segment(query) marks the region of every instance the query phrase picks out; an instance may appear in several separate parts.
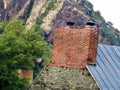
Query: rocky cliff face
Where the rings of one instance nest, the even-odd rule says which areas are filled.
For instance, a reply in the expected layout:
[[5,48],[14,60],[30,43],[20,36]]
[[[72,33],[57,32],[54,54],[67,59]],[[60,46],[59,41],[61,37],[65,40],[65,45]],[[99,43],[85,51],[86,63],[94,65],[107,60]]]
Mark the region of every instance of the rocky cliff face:
[[37,19],[41,14],[41,12],[43,8],[47,3],[49,1],[45,0],[34,0],[33,8],[32,9],[30,13],[30,15],[26,22],[27,29],[28,28],[32,28],[30,27],[34,26],[35,23]]
[[6,20],[7,21],[16,17],[16,18],[20,18],[26,20],[28,16],[29,12],[30,9],[32,4],[32,0],[4,0],[0,1],[0,13],[2,17],[2,20]]
[[[81,0],[73,1],[75,0],[68,1],[70,0],[65,0],[64,2],[63,0],[62,8],[61,8],[56,16],[53,21],[54,24],[53,24],[52,28],[65,28],[67,24],[67,22],[74,22],[75,24],[75,28],[81,28],[85,27],[86,22],[90,20],[89,16],[88,16],[83,12],[77,9],[74,5],[81,4],[82,6],[82,4]],[[53,42],[53,29],[48,35],[48,40],[49,42]],[[78,7],[82,9],[85,7],[83,6]]]
[[[95,22],[98,29],[100,33],[99,38],[99,43],[109,44],[116,45],[120,45],[119,38],[120,40],[120,32],[116,29],[114,28],[110,22],[106,22],[102,16],[101,15],[99,11],[94,11],[92,4],[90,3],[86,0],[64,0],[62,1],[62,5],[61,9],[60,9],[55,17],[54,19],[53,17],[51,28],[50,33],[47,33],[47,38],[48,42],[53,42],[53,29],[57,27],[64,27],[66,26],[66,22],[71,22],[71,21],[75,23],[75,27],[78,28],[84,27],[86,22],[90,20],[94,21]],[[48,29],[46,28],[42,27],[46,30]],[[50,16],[49,13],[48,15]],[[48,26],[47,24],[46,27]]]
[[[37,19],[38,18],[42,19],[43,23],[40,25],[46,32],[46,38],[48,42],[52,43],[53,41],[53,32],[54,28],[63,27],[61,28],[65,27],[67,22],[71,22],[71,21],[75,23],[75,27],[78,28],[84,27],[86,22],[91,20],[95,22],[98,29],[100,33],[99,38],[99,42],[102,43],[116,45],[120,45],[119,38],[120,40],[120,32],[116,29],[110,23],[105,21],[104,19],[101,15],[99,11],[94,11],[92,4],[86,0],[43,0],[45,1],[39,0],[34,0],[34,2],[35,2],[31,13],[29,18],[28,19],[26,24],[28,28],[31,28],[35,23],[35,22]],[[51,7],[50,5],[51,3]]]
[[4,5],[3,1],[0,1],[0,10],[1,18],[3,18],[3,14],[2,14],[4,11]]
[[78,28],[84,27],[86,22],[91,20],[95,22],[98,29],[100,33],[99,38],[99,42],[102,43],[110,44],[115,45],[120,45],[119,38],[120,40],[120,32],[116,29],[114,28],[110,22],[106,22],[102,16],[101,15],[99,11],[94,11],[93,6],[91,3],[86,0],[1,0],[0,3],[0,14],[3,20],[9,20],[14,18],[15,17],[22,19],[23,19],[27,22],[26,23],[27,28],[30,28],[34,26],[37,19],[39,18],[43,21],[42,22],[40,26],[46,31],[46,40],[51,43],[53,42],[53,32],[54,28],[59,27],[64,27],[66,26],[66,22],[71,22],[71,21],[75,23],[75,27]]

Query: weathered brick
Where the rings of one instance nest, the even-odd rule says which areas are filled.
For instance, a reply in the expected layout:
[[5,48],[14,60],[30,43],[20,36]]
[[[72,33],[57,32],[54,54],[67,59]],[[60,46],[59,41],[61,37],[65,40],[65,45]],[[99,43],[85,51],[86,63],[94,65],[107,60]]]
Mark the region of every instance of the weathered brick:
[[[55,29],[54,34],[54,38],[53,51],[53,55],[51,63],[52,66],[59,66],[63,67],[61,66],[68,67],[83,67],[85,62],[85,65],[87,61],[85,61],[81,66],[81,61],[83,61],[78,59],[81,59],[77,57],[79,56],[78,53],[79,52],[81,51],[81,47],[79,47],[83,45],[78,45],[82,43],[79,43],[83,41],[83,38],[80,38],[81,33],[86,33],[86,32],[83,31],[85,30],[71,29]],[[90,39],[90,35],[89,34],[88,39]],[[88,35],[90,31],[89,30],[87,31],[88,33]],[[85,58],[87,58],[86,56]],[[75,30],[77,31],[74,31]],[[89,45],[89,42],[88,43]]]
[[52,55],[53,53],[52,59],[50,65],[53,66],[63,67],[76,68],[85,68],[87,64],[94,64],[95,66],[96,62],[97,45],[98,43],[98,31],[93,28],[76,29],[70,28],[56,28],[54,31],[54,38],[53,51]]
[[90,42],[89,49],[88,60],[88,64],[96,65],[96,57],[97,53],[98,39],[98,30],[94,28],[91,28]]

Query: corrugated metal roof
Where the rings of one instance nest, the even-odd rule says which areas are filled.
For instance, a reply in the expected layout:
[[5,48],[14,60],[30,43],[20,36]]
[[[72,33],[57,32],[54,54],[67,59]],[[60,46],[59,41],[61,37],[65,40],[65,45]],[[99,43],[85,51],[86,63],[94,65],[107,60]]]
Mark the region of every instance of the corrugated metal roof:
[[120,90],[120,47],[118,46],[114,46],[99,44],[98,47],[97,57],[97,61],[96,66],[88,65],[87,66],[87,67],[89,71],[90,72],[97,83],[101,90]]

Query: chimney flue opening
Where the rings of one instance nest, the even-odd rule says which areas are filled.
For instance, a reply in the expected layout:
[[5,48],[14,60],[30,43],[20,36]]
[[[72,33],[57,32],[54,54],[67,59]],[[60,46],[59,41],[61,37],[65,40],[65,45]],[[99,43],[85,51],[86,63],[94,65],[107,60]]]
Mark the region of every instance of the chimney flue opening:
[[91,21],[89,21],[87,22],[85,27],[95,27],[95,23]]
[[67,27],[72,28],[76,27],[75,26],[75,23],[73,22],[66,22],[67,26]]

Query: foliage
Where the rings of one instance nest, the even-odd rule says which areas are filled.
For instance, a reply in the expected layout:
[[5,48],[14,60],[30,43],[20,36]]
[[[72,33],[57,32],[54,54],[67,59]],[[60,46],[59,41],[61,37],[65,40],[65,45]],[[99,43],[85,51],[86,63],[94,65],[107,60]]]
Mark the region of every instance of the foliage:
[[36,23],[36,25],[41,25],[43,21],[41,20],[43,19],[37,18]]
[[52,46],[53,45],[49,44],[48,43],[47,48],[44,52],[42,56],[43,62],[39,63],[41,64],[36,63],[34,69],[33,78],[35,78],[42,69],[50,62],[52,51]]
[[26,31],[25,29],[24,22],[19,20],[14,20],[10,22],[4,27],[4,30],[2,34],[0,34],[0,65],[1,63],[0,70],[0,84],[1,90],[25,90],[27,82],[27,80],[25,79],[20,79],[16,70],[20,68],[25,69],[33,69],[34,67],[34,63],[37,57],[42,57],[42,56],[45,51],[47,47],[47,44],[43,37],[33,30],[30,30]]
[[[50,1],[46,7],[45,6],[46,10],[44,13],[44,16],[48,16],[46,15],[48,14],[50,10],[54,10],[57,6],[56,6],[55,2],[51,1],[51,3]],[[56,4],[57,2],[57,0],[56,0]]]
[[88,8],[93,9],[93,5],[89,2],[87,0],[83,0],[83,1],[87,6]]
[[106,37],[110,38],[115,34],[112,32],[112,28],[104,28],[104,32],[103,37],[105,37],[108,38]]
[[45,35],[45,30],[43,30],[40,26],[42,23],[43,22],[42,19],[38,18],[37,17],[36,23],[34,27],[35,32],[36,32],[41,36],[42,36],[43,39]]
[[[34,70],[33,77],[34,79],[38,74],[49,62],[51,57],[52,49],[52,45],[48,43],[47,42],[47,46],[46,49],[43,53],[41,57],[43,59],[43,63],[39,64],[41,65],[35,64]],[[44,38],[45,36],[45,30],[40,27],[40,26],[42,22],[43,21],[39,18],[38,18],[34,27],[34,30],[42,37],[40,38],[46,39]]]
[[44,60],[42,64],[43,68],[46,64],[47,65],[51,58],[52,54],[52,46],[53,45],[49,44],[48,43],[47,48],[44,52],[42,56],[43,60]]
[[40,71],[44,68],[43,67],[38,65],[37,63],[34,68],[33,76],[33,80],[39,73],[40,72],[42,72]]
[[5,67],[5,64],[1,64],[0,69],[0,83],[1,81],[0,86],[1,90],[26,90],[27,84],[28,84],[28,80],[24,78],[25,79],[21,79],[18,77],[18,73],[14,70],[7,67],[7,64]]
[[116,45],[120,45],[120,40],[119,42],[120,36],[119,38],[120,34],[120,33],[115,33],[114,29],[115,30],[113,27],[113,25],[110,21],[106,22],[104,18],[102,16],[100,12],[101,11],[94,11],[93,9],[93,5],[89,2],[87,1],[89,0],[85,0],[84,2],[88,9],[92,11],[91,13],[92,13],[90,16],[91,20],[96,23],[100,31],[102,32],[101,35],[103,38],[107,38],[107,40],[111,43],[109,44]]
[[0,22],[0,34],[2,34],[4,29],[5,23],[4,22]]

